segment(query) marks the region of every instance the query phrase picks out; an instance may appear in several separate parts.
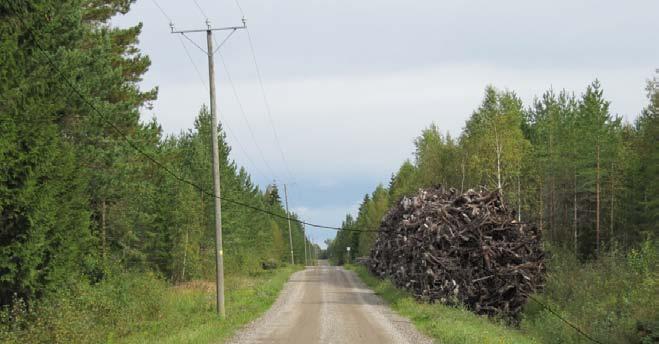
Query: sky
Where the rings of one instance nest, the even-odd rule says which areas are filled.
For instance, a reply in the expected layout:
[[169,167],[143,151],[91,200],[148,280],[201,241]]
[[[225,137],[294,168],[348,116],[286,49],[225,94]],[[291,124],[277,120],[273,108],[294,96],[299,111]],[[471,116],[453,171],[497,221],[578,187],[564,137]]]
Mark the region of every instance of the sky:
[[[378,183],[386,184],[405,159],[412,159],[414,138],[431,123],[457,137],[469,115],[478,107],[487,85],[515,91],[528,107],[536,96],[551,88],[581,94],[589,83],[599,78],[612,112],[632,122],[646,103],[644,86],[659,67],[659,48],[655,14],[659,13],[659,1],[493,1],[275,0],[189,0],[138,0],[129,13],[113,18],[113,25],[124,27],[144,23],[139,47],[153,62],[141,85],[146,89],[157,86],[160,94],[151,109],[142,109],[143,120],[156,118],[167,135],[189,130],[201,106],[209,103],[207,56],[183,36],[170,33],[170,20],[176,29],[203,29],[207,18],[214,27],[239,26],[244,13],[249,31],[237,30],[222,46],[216,58],[218,115],[227,132],[233,160],[247,169],[262,188],[274,181],[288,184],[290,209],[309,222],[338,227],[347,213],[355,214],[364,194],[372,192]],[[335,232],[308,228],[308,234],[318,244],[335,236]],[[207,47],[204,32],[187,36],[200,48]],[[227,30],[214,33],[219,43],[226,37]],[[256,63],[251,52],[249,36],[254,48]]]

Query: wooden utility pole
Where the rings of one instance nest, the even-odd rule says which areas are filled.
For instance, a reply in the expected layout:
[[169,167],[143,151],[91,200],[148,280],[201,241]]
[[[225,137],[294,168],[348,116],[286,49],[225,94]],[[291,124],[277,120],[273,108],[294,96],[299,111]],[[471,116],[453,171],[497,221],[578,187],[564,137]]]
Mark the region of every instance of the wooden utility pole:
[[310,265],[308,264],[307,253],[307,244],[306,229],[306,225],[303,224],[303,230],[304,248],[304,252],[305,266]]
[[291,225],[290,218],[290,214],[288,206],[287,187],[285,183],[284,185],[285,197],[285,201],[287,217],[288,221],[289,237],[290,252],[291,258],[291,264],[295,264],[294,257],[293,249],[292,236]]
[[[214,64],[214,53],[212,31],[231,30],[231,34],[237,30],[246,28],[246,22],[243,17],[243,26],[237,27],[211,28],[210,21],[206,20],[207,29],[174,31],[174,25],[170,23],[171,33],[178,33],[185,36],[186,33],[193,33],[206,32],[207,44],[207,49],[206,53],[208,57],[211,122],[210,128],[211,132],[212,167],[215,223],[216,289],[216,311],[222,318],[226,317],[224,297],[224,290],[222,234],[221,209],[220,169],[219,162],[220,156],[217,131],[218,123],[216,111],[215,67]],[[215,49],[219,49],[220,45]]]

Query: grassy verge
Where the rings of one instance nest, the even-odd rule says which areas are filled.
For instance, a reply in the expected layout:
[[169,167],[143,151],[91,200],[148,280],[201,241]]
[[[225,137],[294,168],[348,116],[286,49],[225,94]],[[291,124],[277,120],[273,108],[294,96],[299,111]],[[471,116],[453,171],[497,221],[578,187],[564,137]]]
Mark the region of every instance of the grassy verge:
[[215,314],[215,283],[203,281],[195,281],[173,287],[151,274],[128,273],[116,276],[94,286],[84,284],[42,300],[33,307],[27,307],[19,301],[12,308],[0,311],[0,342],[7,343],[221,343],[235,333],[238,328],[261,315],[272,305],[290,275],[300,267],[290,266],[272,271],[262,271],[254,273],[228,275],[225,281],[227,318],[222,320]]
[[466,310],[439,304],[428,304],[418,303],[409,293],[397,288],[387,280],[380,280],[369,273],[364,266],[348,266],[347,268],[355,271],[363,281],[388,303],[393,310],[412,321],[417,329],[440,343],[541,343],[519,331],[494,322],[487,318],[478,316]]
[[[657,269],[657,243],[647,240],[643,245],[624,254],[613,249],[594,261],[580,262],[570,252],[557,248],[550,248],[551,254],[547,262],[548,272],[544,292],[534,296],[544,304],[601,343],[659,343],[659,273]],[[533,301],[529,301],[522,314],[520,329],[515,329],[461,309],[438,304],[419,304],[406,292],[393,286],[389,281],[379,279],[370,274],[364,266],[350,266],[366,284],[390,304],[395,311],[411,319],[420,330],[440,342],[445,343],[541,343],[553,344],[574,343],[592,343],[553,314]]]
[[[647,241],[640,247],[623,254],[614,250],[607,251],[597,260],[585,262],[578,261],[571,252],[555,248],[551,249],[551,256],[547,261],[548,273],[544,292],[535,296],[537,298],[594,338],[603,343],[659,343],[659,274],[657,270],[657,254],[656,243]],[[533,302],[529,302],[523,313],[522,329],[543,343],[553,344],[568,343],[590,343],[587,339],[568,327],[560,320]]]
[[119,343],[220,343],[232,336],[236,330],[262,314],[273,304],[286,281],[297,268],[288,267],[274,271],[264,271],[257,274],[245,275],[229,275],[226,280],[226,310],[228,317],[224,320],[220,320],[215,313],[215,284],[206,282],[195,282],[172,288],[167,293],[165,299],[164,310],[161,317],[146,324],[141,332],[130,335],[117,341]]

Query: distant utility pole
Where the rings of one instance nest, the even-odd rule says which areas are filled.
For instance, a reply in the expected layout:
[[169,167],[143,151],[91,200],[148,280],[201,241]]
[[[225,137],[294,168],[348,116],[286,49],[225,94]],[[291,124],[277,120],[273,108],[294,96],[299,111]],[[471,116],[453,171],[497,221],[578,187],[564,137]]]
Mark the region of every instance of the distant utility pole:
[[308,264],[307,255],[307,243],[306,230],[306,226],[307,225],[303,224],[303,228],[304,246],[305,264],[305,266],[310,265]]
[[291,264],[295,264],[294,257],[293,249],[292,236],[291,227],[290,214],[288,206],[287,187],[286,183],[285,185],[284,183],[285,199],[286,210],[288,221],[289,236],[289,240],[291,259]]
[[207,44],[207,51],[209,71],[211,126],[212,168],[215,211],[215,240],[216,248],[215,252],[216,258],[216,311],[222,318],[226,317],[224,298],[224,289],[222,235],[220,174],[218,140],[217,131],[216,99],[215,78],[214,55],[212,31],[230,30],[232,31],[230,35],[237,30],[246,28],[246,20],[242,18],[243,25],[234,27],[212,28],[209,21],[206,20],[207,29],[185,30],[176,31],[172,22],[170,25],[172,34],[177,33],[185,36],[186,33],[193,33],[206,32]]

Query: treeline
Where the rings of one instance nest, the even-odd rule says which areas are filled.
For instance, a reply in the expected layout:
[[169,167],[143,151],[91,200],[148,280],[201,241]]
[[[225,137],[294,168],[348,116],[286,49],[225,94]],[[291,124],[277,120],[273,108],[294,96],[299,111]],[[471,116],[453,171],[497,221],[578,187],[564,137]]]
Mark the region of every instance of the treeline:
[[[626,249],[637,246],[642,240],[655,238],[659,221],[659,118],[659,92],[655,83],[649,80],[646,90],[649,103],[632,124],[624,122],[620,116],[611,114],[608,101],[599,82],[595,81],[579,96],[564,90],[557,93],[551,89],[535,99],[531,106],[525,107],[515,92],[487,87],[481,104],[471,115],[459,137],[444,134],[436,123],[425,129],[415,140],[414,161],[405,161],[386,186],[378,185],[372,194],[365,195],[356,218],[347,214],[342,228],[362,230],[377,230],[382,217],[392,203],[422,187],[441,184],[461,191],[482,186],[492,189],[500,188],[506,201],[516,209],[519,220],[536,223],[552,245],[568,249],[582,259],[595,257],[606,249]],[[365,231],[345,231],[339,233],[328,249],[330,256],[340,264],[348,258],[346,247],[351,247],[351,258],[368,255],[376,233]]]
[[[152,271],[174,283],[193,279],[214,277],[214,237],[213,198],[204,194],[211,192],[210,116],[204,107],[199,113],[193,129],[174,136],[164,136],[156,120],[140,122],[140,109],[149,108],[157,95],[157,89],[143,90],[138,86],[151,61],[136,48],[142,24],[127,28],[111,27],[110,18],[119,13],[126,13],[134,1],[116,0],[16,0],[0,3],[0,193],[0,306],[10,305],[17,300],[29,302],[76,285],[98,283],[111,275],[128,271]],[[289,262],[288,226],[284,219],[223,201],[225,269],[228,274],[258,269],[262,261]],[[220,150],[223,197],[287,216],[275,186],[266,194],[255,185],[247,171],[230,159],[230,148],[220,127]],[[302,226],[292,222],[295,258],[304,256]],[[201,187],[197,188],[173,178],[154,161],[161,163],[179,176]]]

